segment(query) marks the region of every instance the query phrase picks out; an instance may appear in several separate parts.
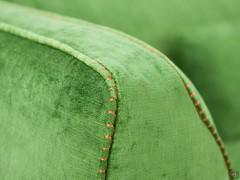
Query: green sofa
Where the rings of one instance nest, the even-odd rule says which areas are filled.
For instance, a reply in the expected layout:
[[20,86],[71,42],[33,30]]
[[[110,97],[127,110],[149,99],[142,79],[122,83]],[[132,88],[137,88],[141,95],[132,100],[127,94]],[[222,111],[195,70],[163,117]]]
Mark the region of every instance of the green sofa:
[[[236,82],[239,80],[237,53],[238,38],[237,20],[240,15],[237,7],[240,3],[235,1],[189,2],[170,1],[163,3],[159,1],[148,2],[144,1],[110,1],[100,2],[88,0],[74,1],[59,1],[16,0],[15,2],[88,20],[119,29],[148,42],[168,55],[195,83],[209,106],[214,118],[212,119],[207,107],[196,89],[183,72],[164,55],[149,45],[125,33],[77,19],[62,16],[6,2],[0,0],[0,92],[0,172],[0,179],[7,180],[56,179],[124,179],[202,179],[211,180],[232,179],[237,176],[240,169],[240,127],[237,97],[231,98],[232,94],[237,93],[240,88]],[[231,70],[223,65],[228,64]]]
[[[240,88],[240,75],[239,70],[240,64],[239,60],[240,52],[238,51],[240,40],[239,32],[240,28],[237,22],[235,24],[225,23],[214,25],[203,27],[205,28],[192,29],[191,33],[182,34],[172,42],[172,46],[169,53],[176,62],[191,78],[194,81],[207,103],[217,124],[218,129],[226,144],[236,144],[236,152],[235,156],[237,160],[240,155],[240,111],[239,113],[240,105],[238,95]],[[239,169],[240,167],[240,163],[234,165]],[[201,75],[205,73],[205,76]]]

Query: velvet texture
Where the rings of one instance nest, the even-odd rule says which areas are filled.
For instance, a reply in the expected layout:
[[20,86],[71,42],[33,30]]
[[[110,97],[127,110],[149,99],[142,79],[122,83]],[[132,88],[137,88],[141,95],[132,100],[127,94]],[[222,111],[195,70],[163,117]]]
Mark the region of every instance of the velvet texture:
[[[51,11],[74,17],[86,19],[96,23],[113,27],[126,32],[146,41],[170,56],[172,60],[184,69],[189,66],[186,59],[186,63],[183,58],[172,55],[173,51],[181,51],[181,45],[178,44],[178,35],[182,33],[189,34],[194,29],[201,29],[205,26],[209,26],[209,24],[226,23],[232,22],[233,25],[240,17],[240,10],[239,12],[240,1],[236,0],[220,0],[203,0],[198,2],[191,0],[190,1],[184,0],[180,2],[176,0],[162,1],[164,0],[152,0],[151,3],[143,0],[127,1],[112,2],[111,0],[104,1],[86,0],[71,0],[67,3],[63,0],[52,0],[51,2],[44,0],[6,0],[13,2]],[[193,77],[194,83],[198,84],[200,91],[206,99],[211,111],[219,122],[218,124],[222,123],[219,128],[224,139],[234,135],[230,134],[240,133],[239,126],[232,127],[232,123],[238,124],[236,116],[238,108],[238,99],[223,95],[233,93],[234,90],[228,90],[224,87],[219,89],[219,93],[215,93],[213,89],[208,93],[203,82],[200,86],[198,80],[202,79],[199,71],[187,69],[188,76]],[[218,56],[213,56],[211,61],[216,61],[209,68],[212,73],[208,76],[211,82],[218,82],[222,73],[217,70],[226,68],[217,60]],[[209,69],[203,61],[198,58],[195,68],[199,66],[197,69]],[[193,56],[199,56],[200,50],[188,44],[188,48],[194,49]],[[214,44],[210,43],[208,44],[203,44],[201,49],[206,49]],[[226,71],[228,79],[232,76],[230,71]],[[225,100],[218,100],[221,95],[226,96]],[[233,122],[225,123],[226,116]],[[235,43],[230,45],[237,47],[238,44],[236,40]],[[227,29],[224,25],[215,28],[220,28]],[[198,41],[198,36],[192,37]],[[240,65],[235,62],[235,67]],[[233,56],[238,57],[237,53]],[[222,86],[218,83],[217,87]],[[215,72],[211,71],[216,68]],[[230,43],[231,40],[226,40]],[[217,51],[221,48],[216,48]],[[236,76],[232,79],[237,79]],[[215,65],[220,67],[213,67]]]
[[200,0],[202,1],[194,0],[151,0],[150,2],[145,0],[120,0],[116,1],[108,0],[68,0],[66,3],[66,0],[5,0],[6,1],[13,2],[58,13],[69,16],[84,19],[96,23],[118,29],[135,36],[151,44],[165,53],[167,47],[170,39],[177,33],[190,27],[197,27],[219,22],[227,22],[236,20],[240,18],[240,13],[239,9],[240,5],[240,0]]
[[108,99],[108,93],[103,78],[91,69],[71,56],[52,48],[35,43],[1,31],[0,36],[0,65],[1,69],[0,74],[1,87],[0,96],[0,140],[1,144],[0,151],[0,169],[1,179],[7,180],[26,179],[78,179],[83,176],[86,179],[97,179],[97,174],[93,170],[98,168],[100,153],[99,147],[102,143],[101,139],[103,128],[99,124],[103,121],[106,107],[104,102]]
[[[131,1],[123,0],[115,2],[108,0],[104,1],[86,0],[69,0],[67,4],[64,0],[51,0],[50,2],[46,0],[6,0],[13,2],[51,11],[91,21],[96,23],[113,27],[131,34],[148,42],[172,57],[172,60],[180,66],[192,79],[206,99],[211,111],[216,119],[219,130],[222,136],[226,140],[239,139],[240,126],[238,118],[239,98],[232,98],[232,94],[237,94],[239,89],[237,83],[239,79],[237,74],[238,70],[231,71],[240,65],[237,61],[238,54],[236,50],[239,45],[237,35],[239,28],[229,31],[225,25],[216,27],[211,30],[203,30],[204,33],[200,33],[200,40],[198,37],[199,33],[191,34],[192,28],[201,28],[210,24],[235,22],[240,18],[239,7],[240,4],[238,0],[220,0],[184,1],[171,0],[167,1],[159,0],[152,0],[150,4],[148,1],[140,0]],[[190,34],[190,43],[184,41],[179,43],[178,36],[179,32]],[[218,32],[213,41],[209,43],[207,39],[213,39],[210,35],[215,33],[219,29],[224,32]],[[233,33],[234,35],[228,38],[225,33],[229,34]],[[225,40],[229,47],[225,49]],[[204,41],[205,31],[208,34]],[[226,68],[225,63],[230,67]],[[229,63],[229,58],[233,59]],[[232,40],[237,36],[236,40]],[[203,53],[206,57],[202,57]],[[233,158],[239,158],[234,156]]]
[[[228,170],[221,151],[214,138],[209,129],[214,129],[210,115],[206,114],[210,121],[207,128],[192,101],[184,84],[188,83],[192,91],[194,88],[186,77],[162,54],[149,46],[126,35],[95,25],[79,21],[73,21],[57,16],[36,11],[5,3],[0,3],[0,30],[1,48],[0,52],[1,72],[1,93],[0,124],[1,130],[0,169],[1,177],[8,180],[52,179],[181,179],[228,179]],[[201,103],[202,110],[208,111],[197,91],[196,96]]]
[[[238,49],[240,40],[239,33],[240,27],[237,22],[234,24],[220,24],[198,29],[193,29],[187,33],[181,34],[173,43],[170,53],[172,58],[176,60],[176,62],[190,77],[196,84],[210,108],[221,136],[223,137],[226,143],[234,144],[240,142],[240,111],[239,113],[240,106],[239,99],[237,95],[240,91],[239,60],[240,53]],[[238,155],[235,153],[231,156],[239,162],[240,156],[240,150],[239,146],[234,146],[239,148]],[[235,165],[239,167],[240,163]]]
[[239,99],[232,96],[240,91],[240,86],[239,84],[240,78],[238,74],[239,62],[238,58],[240,54],[237,49],[238,49],[239,37],[238,32],[240,28],[236,25],[223,24],[215,26],[192,30],[192,33],[185,34],[181,36],[173,43],[174,47],[172,47],[172,58],[177,59],[176,63],[187,73],[196,84],[202,93],[210,108],[222,135],[226,140],[235,139],[240,137],[240,122],[238,118],[240,115],[239,109],[240,109]]
[[232,158],[232,161],[233,167],[238,174],[236,174],[236,178],[238,177],[240,166],[240,160],[239,156],[240,146],[240,142],[239,140],[237,141],[231,141],[226,143],[226,144],[229,154],[232,155],[230,156],[235,158]]

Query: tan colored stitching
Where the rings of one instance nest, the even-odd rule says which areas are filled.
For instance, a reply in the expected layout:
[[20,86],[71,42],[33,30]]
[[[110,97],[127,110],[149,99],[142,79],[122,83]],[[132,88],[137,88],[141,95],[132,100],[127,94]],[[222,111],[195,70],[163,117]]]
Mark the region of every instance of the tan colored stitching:
[[108,158],[106,157],[101,157],[100,160],[103,161],[107,161]]
[[[185,83],[184,79],[183,79],[178,71],[171,61],[169,61],[167,57],[159,52],[154,48],[130,36],[120,32],[112,30],[113,29],[108,28],[104,28],[104,29],[116,34],[117,34],[140,46],[144,48],[150,52],[151,53],[155,54],[160,57],[164,59],[169,64],[176,69],[176,70],[183,82],[187,90],[191,91],[191,90],[190,86],[186,83]],[[193,99],[195,97],[195,93],[191,93],[193,94],[189,94],[197,110],[200,109],[201,109],[199,101],[195,102],[197,100]],[[230,160],[226,161],[225,162],[227,166],[229,177],[231,179],[233,179],[232,172],[232,170],[230,166]],[[219,139],[219,137],[215,129],[214,128],[212,129],[213,128],[209,129],[216,141],[217,136]],[[210,124],[210,122],[205,113],[204,114],[205,118],[204,116],[203,118],[200,116],[202,120],[206,125]],[[224,144],[220,141],[221,143],[219,144],[223,145]],[[220,146],[220,148],[224,147],[225,146]]]
[[210,129],[211,129],[212,125],[210,123],[206,126]]
[[[186,89],[192,94],[188,94],[192,100],[195,106],[197,111],[200,109],[201,109],[200,102],[194,98],[196,96],[195,92],[193,92],[191,93],[191,89],[190,87],[184,80],[176,68],[174,64],[170,61],[169,61],[167,57],[156,50],[150,46],[130,36],[124,34],[117,31],[115,31],[109,28],[103,28],[121,36],[142,47],[149,51],[151,53],[155,54],[160,57],[162,58],[176,70],[180,77],[186,88]],[[231,180],[233,179],[231,166],[229,160],[226,161],[224,157],[225,163],[227,167],[229,178]],[[206,123],[207,127],[210,123],[210,122],[206,114],[204,112],[204,117],[200,116],[205,125]],[[219,138],[220,139],[220,138],[216,131],[214,128],[214,127],[209,129],[211,133],[212,133],[215,140]],[[219,141],[220,149],[224,148],[224,146],[221,140]],[[226,151],[225,148],[224,151]]]
[[104,138],[110,140],[112,140],[112,135],[110,134],[106,134],[108,135],[104,135]]
[[209,121],[207,117],[206,117],[204,118],[203,119],[204,123],[210,122]]
[[110,123],[107,123],[106,126],[112,128],[114,128],[114,125]]
[[198,101],[196,101],[194,105],[197,107],[200,106],[200,102]]
[[200,115],[204,115],[204,113],[205,115],[204,110],[203,110],[199,111],[199,113]]
[[[215,131],[217,130],[214,130],[213,135],[216,140],[218,136],[218,133]],[[224,147],[223,143],[221,146],[220,144],[220,149],[222,145]]]
[[[118,106],[117,101],[118,97],[118,93],[115,81],[112,76],[112,75],[111,71],[98,61],[91,58],[74,49],[66,44],[63,43],[53,39],[45,37],[23,29],[4,23],[0,23],[0,30],[16,35],[23,38],[31,40],[35,42],[49,46],[57,49],[70,55],[71,55],[80,61],[92,68],[102,76],[106,82],[108,89],[109,87],[110,94],[112,97],[107,101],[111,102],[110,104],[111,110],[109,110],[107,114],[111,114],[114,118],[111,119],[113,124],[114,123]],[[108,160],[109,159],[111,146],[112,146],[112,141],[114,133],[113,128],[111,128],[112,134],[110,135],[105,135],[104,138],[108,141],[109,147],[105,147],[101,148],[102,152],[107,156],[101,156],[108,158],[105,160],[105,158],[100,158],[100,166],[101,168],[97,171],[101,174],[105,174],[102,178],[106,179],[106,173],[108,165],[107,159]],[[102,163],[103,159],[106,163]]]
[[116,99],[114,97],[110,97],[109,100],[111,102],[115,101]]
[[195,92],[191,92],[193,93],[190,93],[190,97],[195,97],[196,96]]
[[106,170],[104,169],[100,169],[97,171],[101,174],[105,174]]
[[110,76],[105,79],[109,80],[113,80],[111,76]]
[[[119,35],[138,45],[144,48],[150,52],[162,58],[177,71],[178,74],[187,90],[188,94],[195,106],[197,111],[200,109],[201,109],[200,102],[194,98],[195,96],[195,92],[194,92],[191,94],[188,93],[191,93],[191,88],[190,87],[184,80],[173,63],[164,55],[159,52],[154,48],[130,36],[120,32],[112,30],[113,29],[107,28],[103,28],[111,32]],[[226,161],[224,157],[225,163],[227,167],[229,178],[231,180],[233,179],[231,166],[230,165],[230,160]],[[206,114],[204,112],[204,117],[200,116],[205,125],[206,123],[207,127],[210,123],[210,122]],[[218,138],[220,138],[215,129],[213,128],[209,128],[210,132],[212,133],[215,140]],[[223,144],[220,139],[220,144],[223,145]],[[220,150],[223,147],[225,146],[220,146]],[[226,151],[225,148],[224,151]]]
[[221,150],[224,150],[225,148],[225,147],[222,143],[220,146]]
[[232,175],[232,171],[231,164],[228,157],[225,147],[221,139],[213,125],[211,125],[211,124],[207,116],[207,115],[202,108],[199,101],[192,95],[195,94],[190,88],[191,87],[187,84],[185,84],[185,86],[189,95],[195,106],[197,111],[200,116],[205,118],[201,118],[203,122],[204,122],[213,136],[216,142],[220,148],[221,151],[226,165],[228,170],[228,174],[230,179],[233,179]]
[[[100,174],[103,174],[104,176],[104,180],[106,177],[108,165],[108,160],[110,156],[110,152],[112,145],[113,138],[115,130],[114,127],[114,120],[113,123],[107,123],[104,125],[108,128],[111,128],[111,134],[104,135],[104,139],[108,141],[109,146],[107,147],[102,147],[101,149],[103,153],[104,151],[104,156],[100,157],[100,161],[103,162],[107,162],[101,165],[103,166],[98,170],[99,175]],[[116,84],[110,72],[109,71],[110,75],[109,74],[105,79],[105,80],[110,82],[111,84],[111,86],[109,86],[110,95],[111,94],[113,93],[116,96],[113,96],[111,95],[108,101],[111,103],[110,105],[112,106],[113,101],[114,102],[116,103],[117,97],[117,91]],[[113,109],[109,109],[106,113],[106,114],[111,115],[114,119],[116,116],[117,107],[116,106],[113,111]],[[104,70],[108,72],[108,70],[103,64],[101,70],[101,71],[105,71]],[[117,106],[117,104],[115,105]],[[115,110],[116,108],[116,112]]]
[[109,151],[109,148],[107,147],[102,147],[101,150],[104,151]]
[[[187,90],[188,94],[190,97],[195,106],[197,111],[202,108],[201,107],[200,102],[194,98],[196,93],[189,94],[189,92],[191,93],[191,89],[190,87],[184,80],[178,71],[173,63],[164,55],[159,52],[154,48],[132,37],[120,32],[112,30],[113,29],[107,28],[103,28],[109,31],[119,35],[126,38],[127,39],[132,42],[139,46],[143,47],[151,53],[153,53],[159,57],[162,58],[177,71],[178,74],[181,79]],[[226,161],[224,157],[224,159],[227,167],[229,178],[230,180],[233,179],[231,166],[230,165],[230,160]],[[204,117],[200,116],[205,125],[206,123],[207,127],[210,123],[210,121],[208,119],[206,114],[204,112]],[[209,129],[213,136],[215,140],[218,138],[219,138],[219,136],[214,128],[214,127]],[[220,139],[220,144],[224,144],[221,141]],[[224,151],[226,151],[225,148]]]
[[[165,55],[162,54],[153,48],[152,49],[149,45],[142,43],[144,42],[139,41],[136,39],[132,37],[119,32],[113,30],[109,28],[103,28],[111,32],[119,35],[126,38],[127,39],[134,43],[135,43],[140,46],[146,49],[160,57],[164,59],[168,63],[174,67],[176,69],[174,65],[169,61],[168,60]],[[17,28],[16,27],[13,31],[12,29],[13,28],[5,24],[3,25],[2,26],[2,30],[18,35],[22,37],[25,37],[31,39],[34,39],[33,37],[30,38],[30,36],[24,35],[23,31],[17,30],[16,30]],[[74,53],[71,53],[70,50],[63,50],[71,54],[79,59],[81,58],[81,56],[79,57],[74,55]],[[100,169],[98,172],[102,174],[105,173],[106,170],[104,169]],[[232,172],[230,167],[229,170],[229,176],[231,180],[232,178]],[[45,44],[49,45],[53,47],[55,47],[56,46],[52,44],[54,43],[47,43],[49,42],[45,43]],[[61,16],[57,16],[57,17],[61,17],[61,19],[66,19],[74,21],[76,21],[70,18],[62,18]],[[116,91],[116,89],[112,87],[110,87],[109,90]],[[35,39],[37,42],[43,43],[43,42],[38,39]],[[209,121],[207,120],[209,119],[205,118],[204,122]],[[107,71],[106,70],[104,67],[103,73]],[[64,48],[59,48],[59,47],[57,48],[61,50]],[[98,70],[98,72],[101,72],[101,70]],[[184,81],[180,75],[180,78]],[[227,164],[228,166],[228,162],[225,161]],[[91,63],[92,62],[88,63],[91,64]],[[100,63],[95,63],[98,64]],[[101,148],[104,149],[106,148]],[[90,24],[89,22],[88,24]],[[99,27],[101,27],[100,25]]]
[[210,125],[210,121],[207,119],[206,121],[202,120],[204,121],[206,126],[208,127]]
[[111,115],[115,116],[115,112],[111,110],[108,110],[107,113]]

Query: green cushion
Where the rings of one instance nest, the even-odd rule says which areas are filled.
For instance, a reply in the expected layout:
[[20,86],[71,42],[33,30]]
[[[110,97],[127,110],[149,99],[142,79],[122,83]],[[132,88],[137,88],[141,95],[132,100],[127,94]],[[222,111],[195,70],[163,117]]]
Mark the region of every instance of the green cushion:
[[236,176],[239,176],[240,164],[240,158],[239,154],[240,146],[240,140],[234,140],[236,141],[227,142],[226,145],[229,153],[232,157],[236,157],[232,159],[232,163],[236,173]]
[[[214,118],[218,129],[228,147],[228,141],[240,141],[240,123],[239,119],[240,115],[240,105],[238,95],[240,88],[240,83],[239,68],[240,64],[239,59],[240,54],[239,49],[240,36],[239,35],[240,27],[237,22],[235,25],[231,24],[220,24],[198,29],[192,29],[187,32],[180,35],[172,44],[169,49],[169,53],[174,60],[195,83],[205,99]],[[232,154],[230,151],[230,157],[235,161],[234,165],[236,170],[239,170],[239,149],[234,149]],[[235,147],[240,147],[236,145]]]
[[63,17],[24,8],[6,3],[0,2],[0,129],[0,170],[1,178],[5,180],[23,180],[96,179],[181,179],[215,179],[224,180],[229,178],[230,167],[223,145],[216,131],[210,115],[200,96],[186,77],[164,55],[147,45],[127,35],[102,27],[84,22],[67,19]]
[[165,50],[172,35],[186,28],[195,26],[204,25],[216,22],[225,21],[233,21],[240,18],[240,13],[239,9],[240,5],[240,0],[159,0],[151,0],[150,2],[146,0],[120,0],[116,1],[110,0],[68,0],[66,4],[66,0],[5,0],[7,1],[14,2],[29,6],[59,13],[65,15],[79,18],[103,25],[109,26],[123,31],[135,36],[147,42],[161,50]]
[[238,82],[240,81],[239,70],[240,63],[239,60],[240,53],[238,49],[239,47],[240,38],[239,34],[240,26],[227,24],[220,24],[198,29],[193,29],[182,35],[174,41],[172,46],[169,50],[172,58],[195,83],[205,99],[212,113],[222,137],[226,140],[240,138],[240,123],[239,119],[240,115],[240,107],[239,98],[237,98],[240,89],[240,85]]

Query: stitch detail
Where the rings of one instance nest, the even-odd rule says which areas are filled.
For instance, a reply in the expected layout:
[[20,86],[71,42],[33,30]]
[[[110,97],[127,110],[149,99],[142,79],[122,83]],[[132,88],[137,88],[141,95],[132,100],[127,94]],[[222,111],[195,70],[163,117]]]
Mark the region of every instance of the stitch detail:
[[[134,43],[135,43],[140,46],[148,50],[150,51],[148,52],[152,52],[160,57],[165,59],[166,60],[167,60],[166,56],[165,56],[153,48],[150,48],[150,46],[144,44],[143,42],[139,41],[132,37],[116,31],[106,28],[104,29],[106,29],[113,32],[114,33],[121,35],[121,36],[126,38],[127,39],[128,39]],[[16,29],[12,30],[12,29],[7,27],[6,25],[5,28],[3,24],[3,30],[7,31],[8,32],[12,32],[10,33],[16,34],[22,37],[26,37],[25,33],[26,32],[22,33],[24,31],[17,31]],[[50,44],[50,46],[55,47],[55,45],[53,45],[53,41],[52,43],[45,43],[48,45]],[[230,171],[229,175],[231,180],[232,174],[232,173],[231,169],[229,169]],[[32,39],[34,39],[38,42],[42,43],[41,40],[40,38],[40,40],[35,38]],[[99,172],[101,173],[105,173],[105,170],[100,169]],[[174,66],[172,63],[167,61],[168,63],[173,65]],[[27,38],[31,37],[29,36],[31,35],[27,36]],[[70,18],[64,18],[67,19],[72,19]],[[59,49],[61,50],[62,49],[58,47],[58,49]],[[110,90],[115,90],[111,88]],[[59,16],[55,15],[58,17],[61,17]],[[77,58],[79,59],[78,56]],[[72,54],[71,52],[70,54]],[[75,56],[74,54],[73,56]],[[80,57],[81,59],[81,56]]]
[[204,110],[202,110],[198,112],[200,113],[198,114],[203,115],[204,114]]
[[115,116],[115,112],[111,110],[107,110],[109,111],[107,113],[111,115]]
[[[6,32],[10,33],[29,40],[33,41],[37,43],[43,44],[53,48],[55,48],[74,57],[78,60],[84,63],[97,72],[103,77],[108,87],[111,98],[108,100],[112,103],[110,103],[111,110],[110,110],[105,114],[111,114],[115,118],[111,118],[113,124],[115,123],[115,119],[118,106],[117,102],[118,96],[118,92],[116,86],[115,80],[113,79],[111,71],[98,61],[91,58],[69,46],[68,45],[53,39],[34,33],[5,23],[0,23],[0,30]],[[106,173],[108,165],[108,164],[107,160],[109,159],[111,146],[112,146],[112,141],[114,133],[113,128],[112,129],[112,134],[110,135],[105,135],[104,138],[109,141],[107,141],[109,147],[103,147],[101,153],[105,154],[100,156],[104,157],[107,157],[106,161],[105,159],[100,160],[100,167],[98,171],[101,175],[102,173],[101,179],[105,179],[106,177]],[[107,163],[103,163],[103,161],[105,162]]]
[[107,123],[106,126],[114,129],[114,125],[110,123]]
[[[127,39],[132,42],[139,46],[144,48],[150,52],[151,53],[157,55],[157,56],[162,58],[170,65],[176,70],[179,76],[187,90],[188,94],[192,100],[195,106],[197,111],[200,109],[201,109],[200,103],[198,100],[196,103],[196,99],[194,97],[195,95],[188,93],[191,93],[191,89],[189,85],[186,83],[185,82],[180,73],[179,73],[177,68],[166,56],[150,46],[141,41],[136,39],[133,37],[128,35],[111,29],[106,27],[103,27],[103,29],[105,29],[111,32],[119,35],[126,38]],[[229,178],[230,180],[234,179],[233,178],[232,170],[231,167],[229,159],[228,161],[225,161],[225,163],[227,167]],[[213,129],[209,129],[215,139],[215,140],[219,138],[219,136],[214,128]],[[205,117],[200,117],[202,120],[206,125],[210,124],[210,122],[205,113],[204,114]],[[220,139],[219,143],[222,145],[224,145],[223,144]],[[224,151],[226,151],[225,148]]]
[[207,117],[206,117],[204,118],[203,119],[204,123],[210,122],[209,121]]
[[194,93],[196,92],[192,92],[190,95],[190,97],[195,97],[196,94]]
[[108,134],[104,136],[105,139],[112,140],[112,135]]
[[109,80],[112,80],[112,77],[110,76],[105,79]]
[[198,101],[196,101],[195,104],[196,107],[200,106],[200,102]]
[[111,102],[115,101],[116,99],[114,97],[110,97],[109,100]]
[[[150,46],[139,40],[135,39],[135,38],[123,33],[116,31],[113,30],[109,28],[102,28],[110,31],[112,32],[126,38],[127,39],[132,42],[139,46],[144,48],[150,52],[162,58],[170,65],[176,70],[179,76],[187,90],[188,94],[192,100],[195,106],[197,111],[200,109],[201,109],[200,102],[194,98],[193,94],[189,94],[191,93],[191,89],[190,87],[184,80],[176,67],[166,56]],[[233,178],[231,166],[229,159],[227,162],[225,159],[225,163],[228,171],[229,179],[232,180]],[[215,131],[216,131],[213,127],[213,129],[209,129],[216,141],[218,141],[215,139],[219,138],[219,136]],[[204,114],[205,117],[200,117],[202,120],[206,125],[210,124],[210,122],[205,113]],[[222,144],[223,144],[220,139],[219,143]],[[224,151],[226,151],[225,148]],[[213,131],[214,129],[214,132]]]
[[109,151],[109,148],[105,147],[102,147],[101,150],[104,151]]
[[101,157],[100,160],[103,161],[107,161],[108,158],[106,157]]
[[230,162],[224,145],[220,137],[215,129],[213,125],[211,125],[210,121],[209,121],[207,116],[203,109],[202,108],[199,101],[193,96],[194,92],[191,90],[189,85],[184,82],[185,83],[185,87],[188,93],[191,98],[191,99],[195,106],[198,113],[202,120],[206,125],[209,130],[213,136],[221,151],[227,168],[228,170],[229,180],[233,179],[232,174],[231,162]]
[[101,174],[105,174],[106,170],[104,169],[100,169],[97,171]]

